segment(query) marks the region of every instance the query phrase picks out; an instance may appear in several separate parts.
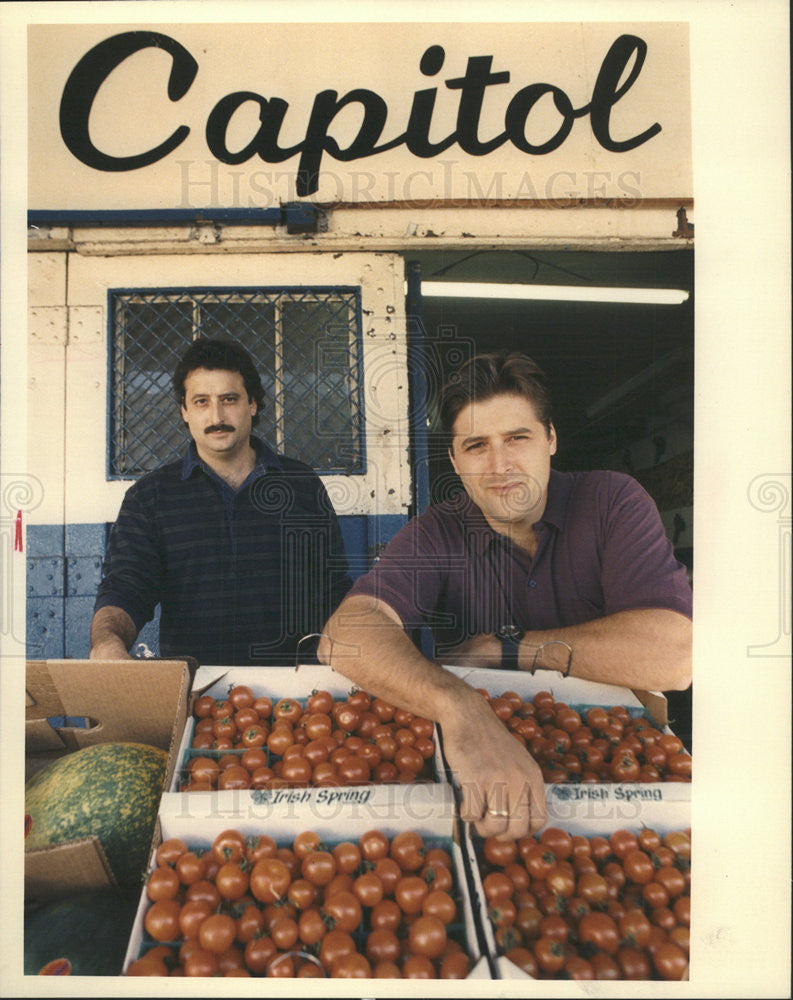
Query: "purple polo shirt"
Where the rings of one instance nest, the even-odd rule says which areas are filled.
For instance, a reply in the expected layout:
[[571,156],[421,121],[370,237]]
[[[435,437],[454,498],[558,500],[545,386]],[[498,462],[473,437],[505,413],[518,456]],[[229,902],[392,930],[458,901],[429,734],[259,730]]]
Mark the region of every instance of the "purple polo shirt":
[[653,500],[633,478],[614,471],[559,472],[551,470],[545,513],[535,527],[539,543],[534,557],[491,529],[480,510],[463,491],[453,499],[429,508],[397,533],[370,571],[355,582],[349,594],[373,595],[389,604],[399,615],[408,632],[425,625],[432,627],[437,655],[474,634],[491,633],[502,624],[516,624],[526,630],[561,628],[629,609],[668,608],[691,618],[692,594],[685,568],[676,559]]

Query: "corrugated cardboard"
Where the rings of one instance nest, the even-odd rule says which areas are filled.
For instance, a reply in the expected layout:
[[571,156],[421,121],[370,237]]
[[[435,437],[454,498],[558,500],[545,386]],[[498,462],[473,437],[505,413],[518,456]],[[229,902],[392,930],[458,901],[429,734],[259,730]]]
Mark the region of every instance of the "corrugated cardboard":
[[[493,696],[500,695],[507,691],[515,691],[525,700],[529,700],[540,691],[549,690],[557,701],[563,702],[580,711],[586,707],[622,705],[634,716],[646,712],[659,730],[669,732],[666,697],[660,692],[636,691],[618,686],[565,677],[560,673],[549,671],[541,671],[533,675],[527,672],[447,666],[448,670],[465,680],[472,687],[485,690]],[[680,782],[675,797],[690,798],[691,786],[690,782]],[[648,784],[641,787],[653,789],[666,782]],[[443,733],[440,729],[441,752],[443,749]]]
[[[247,684],[257,696],[264,695],[271,697],[274,703],[281,698],[291,698],[304,704],[312,692],[325,689],[336,699],[346,698],[356,687],[351,681],[328,666],[313,665],[287,667],[221,667],[203,666],[198,668],[194,677],[190,701],[190,713],[198,696],[206,694],[219,699],[227,696],[230,688],[238,684]],[[195,723],[190,716],[185,727],[181,745],[178,749],[173,777],[168,787],[169,793],[178,793],[181,775],[195,751],[190,749]],[[433,782],[448,783],[448,778],[440,751],[440,743],[435,730],[435,754],[432,760]],[[223,796],[218,792],[179,793],[179,794]],[[243,800],[251,793],[242,792]]]
[[[145,660],[50,660],[26,663],[26,691],[25,766],[26,780],[51,762],[80,748],[108,742],[137,742],[153,745],[170,753],[163,787],[168,788],[175,764],[175,754],[186,722],[190,677],[187,661]],[[92,891],[115,885],[101,847],[94,837],[25,853],[25,897],[42,901],[82,891]],[[85,725],[52,726],[47,720],[60,717],[79,720]]]
[[[346,840],[356,840],[368,830],[378,828],[391,838],[401,830],[416,830],[429,841],[443,839],[452,854],[461,901],[466,948],[472,960],[470,979],[493,979],[493,971],[488,956],[483,953],[480,932],[471,905],[463,856],[468,851],[466,830],[457,820],[452,790],[449,785],[416,785],[402,786],[369,786],[364,789],[280,789],[281,793],[293,793],[292,802],[265,796],[235,814],[228,807],[228,798],[213,806],[208,795],[190,795],[190,807],[185,809],[184,796],[165,795],[161,803],[158,825],[161,840],[179,836],[191,848],[207,849],[218,834],[229,828],[238,829],[248,837],[266,834],[287,846],[300,831],[316,831],[327,846]],[[149,903],[144,888],[124,965],[125,971],[141,952],[145,937],[143,922]],[[363,792],[363,799],[355,802],[318,798],[315,793],[322,792]]]
[[[561,828],[572,834],[579,834],[589,837],[597,835],[607,837],[616,830],[626,828],[636,831],[643,827],[651,828],[663,834],[673,830],[686,830],[691,826],[691,802],[680,795],[681,785],[672,784],[658,790],[660,795],[651,799],[642,799],[638,790],[633,788],[637,796],[627,802],[620,794],[619,786],[591,786],[595,798],[583,797],[574,801],[562,794],[565,786],[551,786],[546,789],[548,804],[548,825]],[[497,979],[533,979],[503,956],[498,955],[484,897],[474,891],[472,897],[485,933],[488,949],[495,958],[494,965]],[[470,862],[475,871],[479,868],[474,856]]]

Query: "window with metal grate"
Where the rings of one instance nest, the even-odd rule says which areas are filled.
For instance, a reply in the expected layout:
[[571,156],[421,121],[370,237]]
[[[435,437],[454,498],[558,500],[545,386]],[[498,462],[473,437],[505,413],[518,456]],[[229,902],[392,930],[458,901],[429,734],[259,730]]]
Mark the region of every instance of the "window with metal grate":
[[364,472],[360,291],[355,287],[304,287],[296,288],[178,289],[110,290],[109,477],[133,479],[182,454],[187,438],[172,391],[171,375],[189,343],[198,337],[233,339],[249,350],[260,373],[267,401],[255,431],[275,450],[305,462],[321,473],[354,474]]

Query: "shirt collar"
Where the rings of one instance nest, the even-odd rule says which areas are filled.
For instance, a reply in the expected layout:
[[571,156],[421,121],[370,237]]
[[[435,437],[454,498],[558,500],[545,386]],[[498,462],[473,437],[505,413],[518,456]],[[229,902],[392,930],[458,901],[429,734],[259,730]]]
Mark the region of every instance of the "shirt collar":
[[[262,441],[252,435],[249,440],[256,453],[256,461],[252,475],[257,477],[265,474],[271,469],[278,471],[283,471],[283,467],[279,456],[274,452]],[[196,468],[202,468],[211,471],[198,454],[195,442],[191,440],[183,459],[181,479],[185,480],[193,473]]]
[[561,531],[564,527],[567,517],[567,512],[573,484],[570,476],[552,469],[550,473],[546,506],[541,520],[555,527]]
[[[570,475],[551,469],[549,478],[547,499],[545,509],[539,521],[549,525],[560,531],[564,528],[567,517],[567,512],[573,484]],[[452,503],[459,504],[458,511],[470,526],[483,530],[491,541],[504,537],[491,528],[480,508],[472,501],[466,492],[462,490],[462,495]]]

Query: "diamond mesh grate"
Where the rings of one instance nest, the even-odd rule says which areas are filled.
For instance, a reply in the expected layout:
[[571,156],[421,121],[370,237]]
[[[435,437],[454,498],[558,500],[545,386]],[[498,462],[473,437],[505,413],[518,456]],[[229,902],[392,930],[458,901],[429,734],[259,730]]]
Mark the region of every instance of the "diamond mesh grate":
[[255,431],[275,449],[305,462],[320,472],[354,473],[363,471],[363,431],[360,365],[360,313],[358,291],[340,288],[303,288],[299,289],[145,290],[110,292],[112,309],[110,475],[132,479],[180,456],[188,439],[177,410],[171,386],[172,372],[191,341],[199,336],[234,339],[249,351],[259,371],[267,400]]

